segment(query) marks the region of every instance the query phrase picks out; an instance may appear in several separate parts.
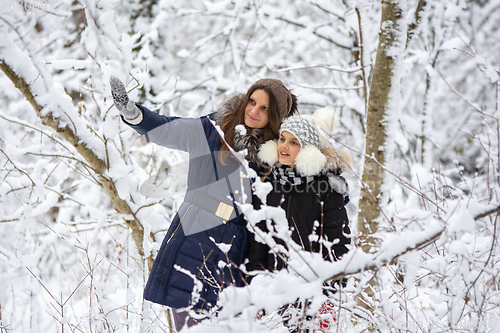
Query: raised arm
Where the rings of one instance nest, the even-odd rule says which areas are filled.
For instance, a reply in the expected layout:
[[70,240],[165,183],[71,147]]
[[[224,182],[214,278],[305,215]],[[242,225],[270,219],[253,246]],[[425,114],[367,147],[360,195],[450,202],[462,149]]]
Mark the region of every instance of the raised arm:
[[208,119],[204,121],[200,118],[167,117],[153,112],[147,108],[129,99],[124,84],[117,78],[111,75],[110,82],[112,95],[116,107],[119,111],[123,121],[148,140],[159,145],[192,153],[197,150],[201,155],[210,153],[207,142],[207,138],[205,130],[210,126]]

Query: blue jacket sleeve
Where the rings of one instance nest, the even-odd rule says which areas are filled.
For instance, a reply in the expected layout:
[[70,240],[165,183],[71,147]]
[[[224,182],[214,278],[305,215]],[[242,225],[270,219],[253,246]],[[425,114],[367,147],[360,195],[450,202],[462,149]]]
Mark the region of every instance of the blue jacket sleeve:
[[148,108],[136,103],[137,107],[142,111],[142,121],[135,125],[128,122],[122,117],[124,122],[135,130],[147,140],[159,145],[192,153],[197,150],[204,153],[209,152],[207,140],[201,118],[193,118],[169,117],[152,112]]

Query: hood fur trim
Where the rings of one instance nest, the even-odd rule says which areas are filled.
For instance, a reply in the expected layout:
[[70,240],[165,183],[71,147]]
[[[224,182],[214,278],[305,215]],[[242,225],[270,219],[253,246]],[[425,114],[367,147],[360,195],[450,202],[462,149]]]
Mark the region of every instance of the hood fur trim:
[[259,160],[269,165],[270,166],[272,166],[278,162],[277,143],[275,140],[270,140],[261,145],[259,149],[258,156]]
[[301,148],[295,160],[295,166],[297,170],[304,176],[313,176],[320,173],[324,168],[327,161],[327,157],[316,147],[312,145],[306,145],[305,147]]
[[352,157],[345,152],[337,150],[330,146],[323,150],[323,153],[326,157],[328,159],[324,169],[331,170],[339,169],[343,172],[348,172],[346,173],[352,172]]
[[[258,148],[263,142],[263,137],[264,129],[254,128],[250,128],[243,124],[246,130],[246,134],[240,134],[239,131],[236,131],[232,146],[236,152],[246,150],[245,158],[253,162],[258,162],[257,152],[258,154]],[[217,125],[221,125],[224,118],[230,113],[234,111],[244,103],[245,99],[245,94],[240,93],[238,94],[234,94],[218,107],[217,111],[212,116]]]
[[245,98],[245,94],[241,93],[238,93],[231,96],[224,102],[219,106],[215,112],[213,117],[215,121],[218,125],[220,125],[220,121],[224,118],[224,116],[233,111],[243,103],[244,103]]

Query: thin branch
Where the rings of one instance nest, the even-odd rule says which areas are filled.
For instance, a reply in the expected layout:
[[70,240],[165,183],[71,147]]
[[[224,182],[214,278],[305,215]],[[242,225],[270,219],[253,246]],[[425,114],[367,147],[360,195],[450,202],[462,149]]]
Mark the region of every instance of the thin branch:
[[499,214],[500,212],[500,206],[497,207],[488,211],[475,216],[474,219],[476,221],[482,218],[495,214]]
[[417,29],[422,20],[422,15],[425,9],[427,4],[427,0],[419,0],[417,6],[415,13],[414,21],[410,24],[409,23],[407,34],[406,47],[407,47],[414,36]]
[[364,69],[360,66],[348,69],[343,69],[343,68],[325,65],[312,65],[291,67],[279,69],[272,69],[268,67],[266,68],[269,70],[276,73],[292,71],[296,70],[311,69],[318,68],[341,72],[344,73],[354,73],[361,70],[361,71]]
[[346,272],[337,273],[324,281],[325,282],[338,280],[348,276],[354,275],[368,270],[377,270],[381,267],[391,263],[396,259],[405,254],[411,251],[419,250],[435,242],[441,235],[446,229],[442,228],[431,237],[418,243],[413,246],[410,246],[398,253],[396,253],[387,258],[379,259],[384,253],[384,251],[376,252],[378,253],[371,254],[372,259],[365,261],[368,263],[363,266]]
[[320,90],[357,90],[365,88],[363,87],[365,86],[349,87],[330,86],[325,86],[317,87],[299,84],[296,85],[307,89]]
[[472,107],[475,110],[485,116],[490,117],[494,119],[496,119],[496,117],[488,114],[483,111],[479,106],[472,103],[462,96],[446,79],[442,73],[438,71],[438,73],[451,90],[461,99],[468,105]]
[[323,7],[317,3],[313,2],[309,2],[313,5],[317,7],[324,12],[328,14],[334,15],[336,17],[342,21],[345,22],[345,18]]
[[14,219],[0,220],[0,223],[2,223],[15,222],[21,220],[18,218],[16,218]]
[[447,212],[435,202],[404,179],[397,175],[389,169],[383,165],[377,160],[371,156],[365,154],[349,146],[348,146],[341,142],[332,135],[330,134],[328,138],[333,140],[347,149],[353,152],[362,156],[366,159],[370,159],[380,167],[393,176],[398,183],[431,203],[443,212]]
[[22,77],[18,76],[12,68],[6,63],[4,59],[0,59],[0,68],[13,83],[18,90],[22,93],[35,110],[37,114],[42,120],[43,124],[50,127],[62,136],[67,141],[76,148],[80,155],[87,160],[96,173],[102,174],[106,170],[106,166],[102,160],[83,142],[80,139],[72,129],[67,124],[64,128],[59,127],[61,121],[50,113],[44,116],[42,116],[40,112],[43,107],[37,103],[29,85]]
[[9,122],[15,123],[33,130],[37,131],[42,134],[53,140],[55,142],[60,145],[71,154],[73,154],[69,148],[62,142],[56,138],[51,134],[47,133],[41,129],[38,128],[31,125],[12,118],[6,117],[0,114],[0,118],[1,118]]
[[[365,70],[364,57],[364,45],[363,38],[362,25],[362,21],[361,14],[358,7],[356,5],[355,9],[358,19],[359,40],[360,58],[360,66],[362,74],[363,86],[364,104],[365,114],[366,112],[368,101],[368,92],[367,79]],[[363,129],[366,131],[365,127],[363,125]]]
[[[350,51],[351,50],[351,46],[342,45],[327,37],[322,35],[315,31],[313,31],[313,34],[320,38],[321,38],[339,47]],[[277,18],[275,19],[280,20],[290,24],[293,25],[297,26],[301,28],[306,28],[306,26],[300,23],[294,22],[290,20],[283,18]],[[267,13],[266,16],[268,16]]]
[[1,148],[0,151],[7,159],[13,166],[16,170],[23,174],[29,179],[32,184],[32,186],[35,186],[35,183],[31,178],[25,171],[18,168],[15,164],[9,157]]
[[38,277],[27,267],[25,267],[29,272],[40,284],[47,292],[56,303],[60,306],[62,306],[62,305],[52,294]]
[[58,154],[47,154],[30,152],[26,152],[26,155],[40,156],[45,157],[51,157],[59,159],[65,159],[72,160],[76,162],[81,163],[85,166],[91,168],[91,166],[82,161],[75,157],[71,156],[66,156]]
[[46,189],[55,193],[59,195],[65,199],[66,199],[70,200],[83,207],[84,206],[85,206],[84,204],[78,201],[67,194],[63,193],[60,192],[47,186],[45,186]]
[[92,169],[89,165],[77,159],[73,160],[80,162],[87,172],[89,174],[87,174],[82,170],[74,165],[65,160],[65,158],[69,159],[74,159],[69,157],[59,155],[43,154],[28,152],[25,154],[30,155],[48,157],[54,157],[59,158],[59,161],[63,163],[69,168],[76,172],[86,179],[99,186],[101,186],[100,185],[99,181],[95,178],[91,171]]
[[[49,14],[60,17],[68,17],[72,15],[68,14],[59,14],[50,10],[44,9],[44,8],[40,6],[24,0],[20,0],[23,4],[23,8],[28,11],[28,10],[37,9],[38,10],[46,13]],[[28,8],[27,6],[29,6],[29,9]]]

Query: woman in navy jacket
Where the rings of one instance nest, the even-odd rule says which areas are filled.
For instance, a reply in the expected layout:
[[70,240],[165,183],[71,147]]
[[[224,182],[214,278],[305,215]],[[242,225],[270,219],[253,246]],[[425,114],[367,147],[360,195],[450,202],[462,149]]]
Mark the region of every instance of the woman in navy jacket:
[[[295,113],[297,109],[296,97],[277,79],[262,79],[254,83],[245,94],[239,94],[230,98],[215,113],[198,118],[167,117],[150,111],[145,107],[129,100],[123,83],[114,76],[110,81],[113,98],[124,122],[150,141],[163,146],[188,152],[190,156],[186,195],[166,234],[153,265],[144,293],[144,299],[172,307],[178,331],[188,316],[186,310],[193,309],[200,313],[216,304],[219,291],[229,284],[243,285],[242,274],[239,269],[247,254],[248,240],[245,219],[234,202],[242,202],[245,192],[247,198],[251,198],[249,179],[242,170],[241,160],[231,152],[245,150],[250,166],[259,171],[261,166],[256,156],[260,145],[268,140],[277,138],[280,124],[283,119]],[[214,125],[219,125],[224,134],[223,140]]]

